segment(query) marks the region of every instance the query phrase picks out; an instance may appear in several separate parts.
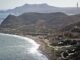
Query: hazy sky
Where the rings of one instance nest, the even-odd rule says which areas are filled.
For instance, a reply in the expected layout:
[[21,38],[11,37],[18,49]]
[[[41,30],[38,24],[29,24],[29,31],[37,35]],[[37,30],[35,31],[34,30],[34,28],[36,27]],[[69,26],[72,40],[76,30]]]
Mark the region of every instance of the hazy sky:
[[53,6],[60,7],[76,7],[76,5],[77,1],[80,3],[80,0],[4,0],[0,0],[0,10],[10,9],[14,8],[18,6],[20,6],[28,3],[29,4],[37,4],[46,3]]

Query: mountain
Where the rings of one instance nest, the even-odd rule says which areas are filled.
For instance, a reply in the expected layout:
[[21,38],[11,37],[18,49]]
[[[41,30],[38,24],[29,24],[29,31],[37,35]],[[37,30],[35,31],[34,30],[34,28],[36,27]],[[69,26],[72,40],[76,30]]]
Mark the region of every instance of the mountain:
[[80,22],[80,15],[73,15],[69,16],[63,13],[59,12],[55,13],[25,13],[21,15],[18,16],[10,15],[1,23],[0,27],[0,31],[4,32],[2,31],[6,32],[4,31],[9,32],[7,31],[11,32],[9,31],[13,32],[14,30],[16,32],[20,32],[21,31],[25,33],[26,31],[26,33],[29,32],[34,32],[38,31],[39,32],[44,32],[42,31],[47,32],[48,32],[52,30],[52,31],[56,31],[57,28],[57,30],[62,29],[62,28],[74,23]]
[[62,18],[60,17],[64,17],[64,19],[67,15],[63,13],[58,12],[56,13],[25,13],[21,15],[18,16],[10,15],[1,23],[0,28],[0,32],[4,32],[9,33],[7,32],[12,33],[17,32],[15,33],[20,32],[18,33],[24,32],[25,35],[25,33],[34,32],[44,32],[42,31],[47,32],[51,29],[53,30],[55,28],[60,27],[60,23],[62,27],[62,23],[59,21],[62,21]]
[[70,24],[69,24],[60,30],[65,31],[71,31],[77,28],[80,28],[80,14],[76,15],[73,15],[72,18],[76,21],[78,21]]
[[[67,38],[71,39],[75,39],[73,38],[78,39],[80,38],[80,14],[76,15],[72,16],[72,17],[76,22],[69,24],[59,30],[62,34],[62,36],[64,36]],[[64,32],[64,35],[63,34]]]
[[[6,18],[7,19],[3,21],[2,24],[8,24],[6,26],[12,27],[13,26],[17,27],[17,23],[18,25],[22,23],[22,21],[20,21],[20,20],[17,16],[11,15],[10,15]],[[4,23],[4,21],[5,21],[5,22]],[[10,25],[12,26],[9,26]]]
[[80,12],[80,8],[77,9],[76,7],[68,7],[70,8],[66,7],[68,8],[63,8],[51,6],[47,4],[26,4],[24,5],[19,7],[13,8],[15,9],[11,9],[4,11],[0,11],[0,13],[6,13],[16,15],[20,15],[24,13],[34,12],[41,13],[48,13],[61,12],[71,15],[70,14],[72,15],[73,14],[79,14]]
[[[18,16],[10,15],[2,22],[1,26],[6,27],[10,26],[14,26],[15,25],[16,26],[22,24],[20,25],[24,25],[37,24],[39,22],[45,22],[46,24],[52,26],[50,25],[54,25],[57,26],[59,22],[59,24],[62,24],[62,21],[65,19],[62,19],[67,17],[67,15],[63,13],[58,12],[56,13],[25,13],[21,15]],[[59,26],[60,26],[61,25],[59,25]]]
[[24,5],[19,7],[13,8],[15,9],[10,9],[5,11],[1,11],[2,13],[6,13],[6,12],[11,14],[18,15],[25,13],[33,12],[44,13],[49,13],[55,11],[53,12],[58,12],[60,10],[56,8],[58,7],[56,7],[50,6],[46,4],[26,4]]

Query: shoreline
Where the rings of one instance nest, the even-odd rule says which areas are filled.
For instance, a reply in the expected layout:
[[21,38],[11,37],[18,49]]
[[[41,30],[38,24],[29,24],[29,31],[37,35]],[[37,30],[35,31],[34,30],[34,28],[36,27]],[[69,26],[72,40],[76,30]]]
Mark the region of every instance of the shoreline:
[[39,36],[24,36],[32,39],[33,39],[33,40],[39,44],[40,44],[40,46],[38,50],[44,55],[49,59],[47,60],[53,60],[53,55],[51,49],[44,43],[44,39],[43,38],[41,39],[40,40]]
[[[40,45],[38,51],[44,55],[46,55],[44,56],[48,58],[48,60],[55,60],[53,59],[53,55],[51,51],[51,50],[44,41],[46,40],[41,36],[37,36],[27,35],[17,34],[13,34],[11,35],[16,35],[29,38],[34,40],[34,41]],[[8,33],[0,33],[1,34],[10,34]]]

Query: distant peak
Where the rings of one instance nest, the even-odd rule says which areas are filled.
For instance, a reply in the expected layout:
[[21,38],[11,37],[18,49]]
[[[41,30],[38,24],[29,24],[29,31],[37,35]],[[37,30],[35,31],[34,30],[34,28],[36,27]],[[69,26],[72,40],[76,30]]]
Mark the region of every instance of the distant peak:
[[39,5],[49,5],[45,3],[41,4]]
[[44,3],[40,4],[25,4],[25,6],[30,5],[41,5],[48,6],[48,4]]

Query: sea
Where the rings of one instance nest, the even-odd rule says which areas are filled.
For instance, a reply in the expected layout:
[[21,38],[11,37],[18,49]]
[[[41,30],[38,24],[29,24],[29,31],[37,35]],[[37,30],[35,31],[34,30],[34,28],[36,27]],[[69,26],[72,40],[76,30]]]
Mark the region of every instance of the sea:
[[38,49],[40,45],[35,42],[34,40],[29,38],[16,35],[7,34],[1,33],[0,34],[0,60],[47,60],[49,59],[38,50]]
[[0,25],[4,20],[9,14],[10,13],[1,13],[0,11]]

